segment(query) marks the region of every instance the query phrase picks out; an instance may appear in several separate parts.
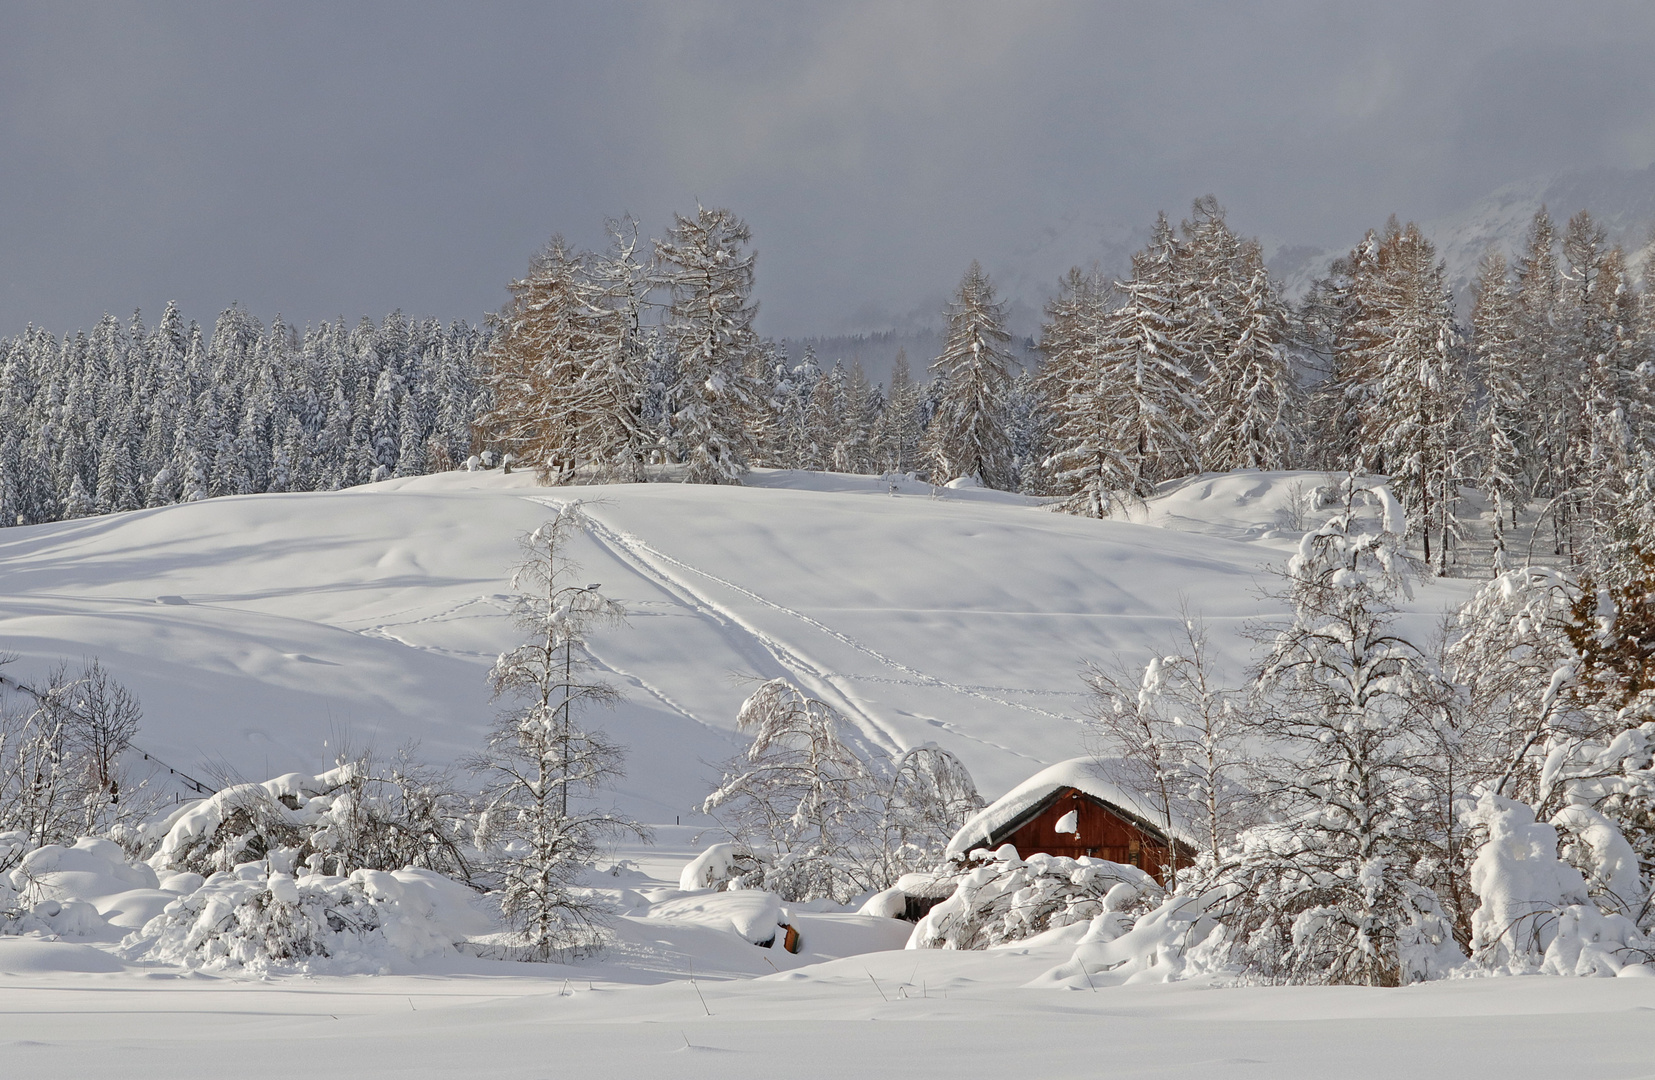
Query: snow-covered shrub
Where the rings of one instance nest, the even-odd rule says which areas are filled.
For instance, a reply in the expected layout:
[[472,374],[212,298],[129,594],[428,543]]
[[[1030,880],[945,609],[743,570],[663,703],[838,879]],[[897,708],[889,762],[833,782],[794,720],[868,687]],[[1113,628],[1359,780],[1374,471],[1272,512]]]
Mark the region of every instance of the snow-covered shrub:
[[762,881],[763,867],[754,854],[740,845],[732,843],[719,843],[711,846],[684,867],[681,873],[679,886],[684,892],[711,888],[717,891],[754,887]]
[[336,768],[315,776],[293,773],[264,782],[232,785],[209,797],[179,806],[153,829],[161,839],[149,862],[157,870],[210,874],[268,858],[285,871],[302,868],[341,875],[359,869],[395,870],[411,866],[469,878],[471,861],[458,824],[464,808],[444,775],[400,759],[386,767],[365,756],[345,759]]
[[212,969],[239,968],[255,971],[282,969],[333,973],[382,971],[403,961],[450,952],[469,935],[486,931],[489,923],[468,906],[473,894],[465,886],[427,870],[388,871],[358,870],[346,877],[271,872],[266,863],[247,863],[231,871],[214,873],[199,889],[175,901],[121,945],[125,957]]
[[1336,834],[1332,839],[1300,821],[1256,826],[1243,832],[1212,887],[1224,890],[1225,900],[1209,908],[1228,928],[1232,960],[1251,978],[1271,982],[1400,985],[1440,977],[1465,961],[1436,892],[1414,879],[1420,875],[1410,864],[1391,865],[1382,853],[1356,859]]
[[990,853],[980,850],[937,873],[940,880],[954,879],[955,888],[951,896],[931,909],[917,924],[908,944],[910,948],[982,949],[1025,938],[1053,929],[1119,913],[1124,918],[1159,900],[1162,892],[1151,876],[1138,868],[1089,857],[1072,858],[1037,854],[1022,860],[1010,844]]
[[[1473,956],[1479,964],[1497,972],[1613,975],[1626,963],[1641,963],[1652,957],[1652,945],[1629,918],[1614,910],[1604,911],[1591,899],[1587,876],[1560,857],[1558,827],[1536,821],[1531,806],[1490,793],[1483,796],[1467,819],[1484,839],[1471,870],[1471,885],[1481,902],[1473,916]],[[1606,886],[1598,895],[1619,906],[1618,890],[1628,889],[1630,848],[1609,821],[1581,807],[1569,807],[1557,817],[1593,855],[1593,878]]]
[[1212,898],[1192,891],[1181,891],[1165,898],[1156,908],[1135,917],[1125,911],[1107,910],[1094,918],[1069,961],[1045,973],[1031,985],[1046,986],[1096,987],[1146,982],[1169,982],[1200,975],[1229,973],[1227,963],[1230,952],[1226,931],[1207,909]]
[[12,868],[0,873],[0,935],[37,932],[65,937],[102,936],[110,931],[109,924],[90,900],[149,891],[160,897],[156,873],[147,865],[130,863],[120,847],[106,839],[82,837],[71,846],[55,844],[32,846],[23,832],[0,833],[0,863],[11,862]]

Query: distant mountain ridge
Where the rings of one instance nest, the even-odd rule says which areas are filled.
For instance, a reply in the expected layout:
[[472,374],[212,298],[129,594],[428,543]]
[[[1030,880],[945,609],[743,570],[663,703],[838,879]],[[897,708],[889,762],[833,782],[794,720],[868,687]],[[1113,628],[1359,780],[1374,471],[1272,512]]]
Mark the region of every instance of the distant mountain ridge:
[[[1624,247],[1634,272],[1641,272],[1651,253],[1655,216],[1655,165],[1640,170],[1600,168],[1537,176],[1503,185],[1460,210],[1419,224],[1444,261],[1455,295],[1466,303],[1481,259],[1490,248],[1500,250],[1510,259],[1523,248],[1533,217],[1544,206],[1561,233],[1568,218],[1584,208],[1607,232],[1609,242]],[[1298,298],[1333,259],[1349,251],[1266,245],[1271,268],[1288,296]],[[1352,247],[1360,237],[1351,237]]]
[[[1655,248],[1655,167],[1640,169],[1592,168],[1531,177],[1500,186],[1455,212],[1419,223],[1447,266],[1449,280],[1466,316],[1478,264],[1490,247],[1503,251],[1509,259],[1523,248],[1534,213],[1546,206],[1561,235],[1568,218],[1584,208],[1605,228],[1610,243],[1622,245],[1636,274],[1641,274]],[[1008,324],[1022,352],[1038,336],[1044,305],[1070,267],[1096,268],[1112,278],[1129,274],[1131,255],[1149,240],[1149,222],[1126,227],[1073,213],[1051,223],[1027,242],[983,262],[1008,310]],[[838,359],[859,359],[872,380],[884,383],[898,348],[906,350],[913,374],[920,379],[942,344],[943,311],[916,310],[897,320],[898,326],[791,340],[788,345],[795,363],[808,342],[824,369]],[[1290,299],[1300,298],[1312,282],[1362,238],[1358,232],[1343,247],[1327,248],[1279,238],[1261,237],[1270,271]]]

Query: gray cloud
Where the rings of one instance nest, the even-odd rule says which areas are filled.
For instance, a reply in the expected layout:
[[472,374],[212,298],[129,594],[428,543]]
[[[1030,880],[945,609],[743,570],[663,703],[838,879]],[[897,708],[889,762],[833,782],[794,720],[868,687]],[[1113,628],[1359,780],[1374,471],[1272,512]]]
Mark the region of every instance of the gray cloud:
[[1132,226],[1214,190],[1242,230],[1339,247],[1392,212],[1429,219],[1509,179],[1576,166],[1642,166],[1655,158],[1655,69],[1638,54],[1655,26],[1648,4],[1463,3],[1315,4],[731,3],[348,5],[292,2],[264,9],[205,4],[9,7],[0,28],[0,331],[34,321],[61,330],[140,304],[153,315],[169,297],[203,320],[233,300],[298,321],[404,309],[477,319],[554,230],[596,244],[604,216],[631,210],[652,230],[697,201],[730,205],[752,223],[759,251],[763,329],[776,335],[836,331],[935,304],[973,256],[995,269],[1064,221]]

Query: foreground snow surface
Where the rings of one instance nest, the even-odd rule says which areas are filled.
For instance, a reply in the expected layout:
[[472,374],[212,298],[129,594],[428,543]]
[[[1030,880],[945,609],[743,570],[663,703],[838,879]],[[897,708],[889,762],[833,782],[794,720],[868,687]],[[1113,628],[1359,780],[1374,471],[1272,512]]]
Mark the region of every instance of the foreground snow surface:
[[622,1077],[1098,1076],[1171,1077],[1419,1077],[1582,1078],[1647,1076],[1655,1018],[1655,979],[1514,978],[1448,981],[1401,990],[1302,988],[1211,988],[1189,984],[1073,992],[1017,988],[1063,950],[1013,950],[985,953],[881,952],[755,980],[630,986],[549,971],[533,977],[481,970],[438,976],[244,982],[157,972],[33,972],[25,954],[61,944],[0,941],[0,977],[0,1061],[5,1075],[23,1077],[284,1077],[318,1072],[353,1076]]
[[[139,745],[172,766],[257,778],[329,767],[342,739],[387,751],[414,739],[431,762],[450,763],[477,747],[492,718],[484,677],[494,657],[517,639],[506,615],[516,540],[568,500],[582,500],[595,526],[575,551],[583,577],[627,604],[631,625],[595,638],[594,653],[629,698],[605,724],[630,754],[621,805],[647,822],[688,821],[735,747],[734,715],[756,679],[784,676],[841,707],[870,743],[890,750],[933,740],[960,755],[991,799],[1043,767],[1082,753],[1083,661],[1141,660],[1170,641],[1181,602],[1210,621],[1219,655],[1238,671],[1248,648],[1238,632],[1246,620],[1277,613],[1259,589],[1299,537],[1276,529],[1283,503],[1321,474],[1228,474],[1188,480],[1157,503],[1144,524],[1076,519],[1017,495],[832,474],[757,471],[744,488],[663,484],[541,489],[526,475],[446,473],[337,492],[232,498],[0,532],[0,647],[24,655],[19,669],[36,674],[55,657],[96,655],[141,697],[146,714]],[[1462,583],[1420,588],[1410,629],[1422,635],[1467,592]]]

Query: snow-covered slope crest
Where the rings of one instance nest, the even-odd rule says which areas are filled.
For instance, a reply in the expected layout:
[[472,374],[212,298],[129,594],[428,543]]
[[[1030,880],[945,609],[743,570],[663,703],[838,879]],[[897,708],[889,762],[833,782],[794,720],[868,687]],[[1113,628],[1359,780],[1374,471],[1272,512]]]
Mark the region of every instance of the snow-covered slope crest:
[[[1273,541],[1283,552],[1297,545],[1301,535],[1326,517],[1324,493],[1336,491],[1346,479],[1346,474],[1309,471],[1263,471],[1244,469],[1221,473],[1204,473],[1164,482],[1153,497],[1123,512],[1123,519],[1160,528],[1244,541]],[[1361,482],[1368,487],[1382,486],[1382,478],[1368,478]]]

